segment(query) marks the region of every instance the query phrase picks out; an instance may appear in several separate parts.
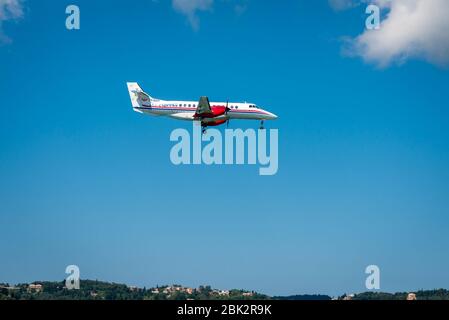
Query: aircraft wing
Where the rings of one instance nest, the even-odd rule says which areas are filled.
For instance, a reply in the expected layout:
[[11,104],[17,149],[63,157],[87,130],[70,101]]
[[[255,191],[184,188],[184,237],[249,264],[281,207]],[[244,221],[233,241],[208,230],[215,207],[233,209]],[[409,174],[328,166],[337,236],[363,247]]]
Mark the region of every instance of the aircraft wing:
[[204,96],[201,96],[199,101],[198,106],[195,113],[196,116],[201,117],[206,116],[214,114],[213,113],[211,109],[208,97]]

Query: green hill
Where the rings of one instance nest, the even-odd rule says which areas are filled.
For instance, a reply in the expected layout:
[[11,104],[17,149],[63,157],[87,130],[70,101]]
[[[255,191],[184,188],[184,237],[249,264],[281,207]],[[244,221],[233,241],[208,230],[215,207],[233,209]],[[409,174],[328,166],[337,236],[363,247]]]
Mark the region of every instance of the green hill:
[[[191,300],[264,300],[268,299],[279,300],[330,300],[332,297],[325,295],[302,295],[280,296],[272,297],[252,291],[247,291],[238,289],[226,290],[221,290],[213,289],[209,286],[201,286],[198,288],[190,288],[179,285],[163,286],[159,286],[148,289],[128,286],[123,284],[111,283],[95,280],[81,280],[79,290],[70,290],[65,287],[65,281],[55,282],[46,281],[36,282],[29,284],[20,284],[13,286],[6,283],[0,283],[0,300]],[[392,293],[376,292],[365,292],[352,295],[344,295],[338,298],[340,300],[406,300],[409,294],[406,292]],[[417,300],[449,300],[449,290],[443,289],[436,289],[434,290],[421,290],[414,292]]]

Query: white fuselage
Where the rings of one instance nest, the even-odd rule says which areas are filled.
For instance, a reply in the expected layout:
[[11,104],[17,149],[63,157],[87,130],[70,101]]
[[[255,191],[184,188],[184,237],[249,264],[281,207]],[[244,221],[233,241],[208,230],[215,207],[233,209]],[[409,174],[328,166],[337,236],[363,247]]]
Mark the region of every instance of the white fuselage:
[[[195,120],[194,116],[199,102],[191,101],[174,101],[151,99],[151,102],[149,101],[133,109],[139,112],[159,116],[166,116],[181,120]],[[251,103],[218,102],[210,102],[211,108],[218,107],[224,107],[228,106],[229,110],[226,114],[220,115],[216,117],[208,119],[203,119],[204,122],[210,121],[234,119],[270,120],[278,118],[274,114],[262,109]]]

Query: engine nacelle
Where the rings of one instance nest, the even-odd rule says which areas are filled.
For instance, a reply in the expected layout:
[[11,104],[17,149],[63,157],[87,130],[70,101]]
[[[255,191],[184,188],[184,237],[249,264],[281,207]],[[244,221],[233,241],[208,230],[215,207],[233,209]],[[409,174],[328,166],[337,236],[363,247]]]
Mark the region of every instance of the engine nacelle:
[[211,113],[201,114],[196,114],[194,115],[200,117],[205,118],[214,118],[222,115],[226,113],[227,110],[225,106],[212,106],[211,109]]
[[214,126],[217,126],[225,123],[228,120],[215,120],[217,121],[213,121],[201,124],[205,127]]
[[213,115],[213,117],[216,117],[222,115],[226,113],[226,107],[224,106],[212,106],[211,108]]

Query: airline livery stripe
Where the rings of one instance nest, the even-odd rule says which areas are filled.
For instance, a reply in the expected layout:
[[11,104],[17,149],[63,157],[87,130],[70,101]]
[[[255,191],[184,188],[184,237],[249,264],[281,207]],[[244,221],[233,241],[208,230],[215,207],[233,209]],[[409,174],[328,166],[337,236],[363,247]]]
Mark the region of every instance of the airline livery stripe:
[[[143,107],[135,107],[135,109],[140,109],[155,110],[159,110],[178,111],[196,111],[196,108],[182,107],[153,107],[145,106]],[[240,110],[232,109],[227,112],[233,113],[237,113],[256,114],[266,114],[268,113],[258,110]]]

